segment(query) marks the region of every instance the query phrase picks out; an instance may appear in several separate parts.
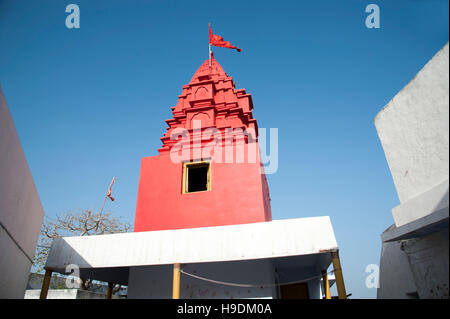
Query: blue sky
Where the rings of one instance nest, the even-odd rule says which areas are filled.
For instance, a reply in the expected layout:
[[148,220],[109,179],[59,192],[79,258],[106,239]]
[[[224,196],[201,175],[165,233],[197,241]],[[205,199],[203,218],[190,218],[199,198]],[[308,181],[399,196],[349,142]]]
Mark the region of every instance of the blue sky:
[[[348,292],[359,298],[374,298],[377,291],[365,287],[365,269],[368,264],[378,264],[381,250],[380,235],[393,221],[390,210],[399,203],[394,186],[373,122],[375,115],[423,66],[448,40],[448,0],[346,1],[173,1],[61,0],[22,1],[0,0],[0,82],[9,106],[46,214],[50,216],[70,210],[100,209],[106,189],[113,175],[118,179],[112,193],[118,200],[108,204],[107,209],[133,222],[141,157],[156,155],[165,126],[164,120],[171,117],[170,107],[176,104],[182,85],[187,84],[195,71],[208,56],[208,21],[215,32],[242,49],[243,53],[221,48],[214,49],[215,56],[226,72],[235,79],[237,88],[244,88],[252,94],[255,107],[254,114],[261,128],[279,128],[279,171],[268,177],[272,201],[273,219],[280,219],[330,215],[341,251],[342,264]],[[65,28],[65,6],[71,3],[79,4],[81,12],[81,29]],[[381,12],[381,29],[365,28],[365,7],[371,3],[379,4]]]

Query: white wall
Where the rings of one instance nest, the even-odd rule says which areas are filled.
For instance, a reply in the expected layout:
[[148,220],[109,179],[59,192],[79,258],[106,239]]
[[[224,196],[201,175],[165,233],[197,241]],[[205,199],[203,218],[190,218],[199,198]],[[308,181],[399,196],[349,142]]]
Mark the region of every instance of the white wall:
[[39,197],[37,192],[8,107],[0,86],[0,253],[0,298],[23,298],[30,269],[36,246],[40,228],[44,214]]
[[449,298],[449,230],[448,229],[431,234],[427,236],[413,239],[406,241],[403,245],[403,249],[407,256],[410,264],[411,270],[417,289],[417,293],[421,299],[430,299]]
[[[212,299],[216,298],[227,299],[280,298],[279,286],[274,284],[293,282],[303,278],[309,278],[317,275],[317,271],[312,267],[298,267],[287,269],[275,269],[273,263],[268,259],[255,260],[193,264],[183,264],[182,268],[185,272],[217,281],[230,283],[251,284],[253,287],[237,287],[205,281],[181,273],[180,298],[193,299]],[[172,295],[173,265],[160,265],[158,266],[147,266],[130,268],[128,287],[128,298],[156,298],[171,299]],[[320,277],[307,282],[310,299],[321,299],[321,293],[320,286],[321,282]],[[260,285],[274,285],[270,287]]]
[[401,205],[393,210],[393,215],[396,226],[398,227],[439,210],[448,207],[449,150],[449,48],[448,42],[424,67],[379,113],[375,119],[375,125],[388,162]]
[[379,287],[377,297],[379,299],[413,299],[417,292],[417,288],[414,282],[408,257],[402,249],[402,244],[399,240],[395,242],[384,242],[382,245],[380,264],[379,283]]
[[441,231],[422,237],[401,241],[383,243],[380,268],[380,285],[377,298],[388,299],[409,299],[413,298],[430,299],[449,298],[449,233],[448,228]]
[[418,195],[432,188],[447,179],[449,174],[449,49],[448,42],[425,66],[379,113],[375,119],[375,125],[384,150],[401,203],[405,202]]
[[[77,289],[49,289],[47,295],[47,299],[77,299]],[[39,299],[41,290],[39,289],[28,289],[25,293],[24,299]]]
[[[106,295],[101,293],[91,291],[87,291],[78,289],[48,289],[47,299],[106,299]],[[40,299],[40,289],[28,289],[25,293],[24,299]],[[122,299],[117,295],[112,295],[112,299]]]
[[[273,268],[269,260],[258,260],[256,261],[247,261],[215,263],[189,264],[182,265],[182,269],[186,272],[210,279],[233,283],[262,284],[274,284]],[[128,292],[128,298],[162,298],[167,299],[172,298],[172,287],[173,265],[164,265],[162,266],[134,267],[130,269]],[[260,287],[235,287],[208,282],[190,277],[181,273],[180,298],[194,299],[201,298],[221,298],[225,299],[238,298],[272,298],[276,297],[276,288]]]

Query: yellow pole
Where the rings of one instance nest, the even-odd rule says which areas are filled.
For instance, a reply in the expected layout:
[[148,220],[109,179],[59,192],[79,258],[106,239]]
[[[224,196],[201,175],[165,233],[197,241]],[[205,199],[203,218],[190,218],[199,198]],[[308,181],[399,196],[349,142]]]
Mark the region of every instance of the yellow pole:
[[106,299],[112,299],[112,292],[114,285],[114,283],[110,282],[108,282],[108,286],[106,294]]
[[322,270],[322,276],[323,284],[325,295],[325,299],[331,299],[331,295],[330,288],[327,271],[326,270]]
[[41,289],[40,295],[40,299],[46,299],[47,297],[48,291],[50,284],[52,273],[52,271],[50,270],[46,270],[45,273]]
[[180,297],[180,265],[179,263],[175,263],[173,269],[173,291],[172,298],[175,299],[179,299]]
[[341,265],[338,251],[334,251],[336,252],[331,252],[332,261],[333,265],[336,282],[338,294],[338,298],[341,299],[347,299],[347,296],[343,277]]

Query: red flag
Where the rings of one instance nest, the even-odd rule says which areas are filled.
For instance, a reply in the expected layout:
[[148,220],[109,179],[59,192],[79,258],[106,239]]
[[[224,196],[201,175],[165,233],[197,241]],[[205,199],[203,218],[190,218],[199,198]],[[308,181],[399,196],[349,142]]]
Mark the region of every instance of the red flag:
[[209,43],[213,46],[222,47],[226,48],[235,49],[239,52],[243,51],[239,48],[235,46],[231,45],[232,44],[228,41],[224,41],[224,40],[221,36],[213,34],[213,33],[211,28],[209,24]]
[[111,202],[112,201],[116,200],[111,196],[112,191],[112,187],[115,182],[115,177],[113,177],[113,178],[110,185],[106,195],[106,197],[110,198]]

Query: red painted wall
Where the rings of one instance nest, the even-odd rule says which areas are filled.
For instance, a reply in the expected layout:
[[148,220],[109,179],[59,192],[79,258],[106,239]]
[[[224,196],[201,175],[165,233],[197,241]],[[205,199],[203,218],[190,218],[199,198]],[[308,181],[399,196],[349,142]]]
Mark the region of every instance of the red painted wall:
[[188,228],[249,223],[270,220],[271,216],[264,206],[263,187],[259,164],[241,164],[211,163],[211,191],[182,194],[182,179],[183,163],[173,164],[168,155],[142,158],[135,225],[135,231],[141,231]]
[[[235,148],[238,139],[246,144],[257,143],[257,124],[252,115],[253,105],[251,95],[246,93],[244,89],[235,90],[233,80],[223,70],[214,58],[210,68],[208,59],[196,72],[189,85],[185,86],[176,106],[172,108],[174,117],[166,121],[169,126],[162,139],[163,145],[158,156],[142,158],[134,231],[146,231],[240,224],[267,221],[271,221],[270,197],[266,177],[261,171],[259,150],[256,155],[256,162],[232,163],[211,162],[211,191],[182,194],[183,174],[183,163],[175,163],[171,160],[170,153],[177,142],[170,138],[171,132],[177,128],[186,129],[193,137],[193,119],[201,120],[201,131],[210,128],[216,128],[223,137],[227,128],[253,130],[256,135],[254,139],[240,136],[232,143]],[[184,160],[191,161],[195,158],[192,143],[186,147],[192,152]],[[199,145],[205,146],[208,141],[201,141]]]

